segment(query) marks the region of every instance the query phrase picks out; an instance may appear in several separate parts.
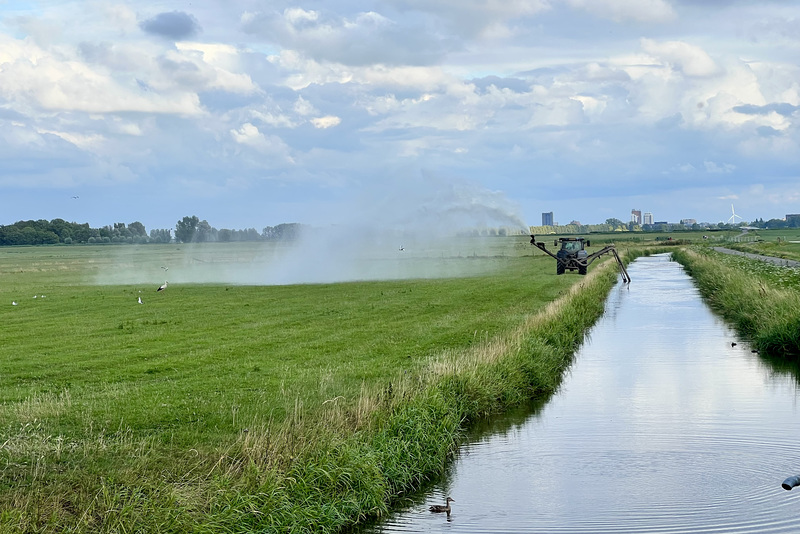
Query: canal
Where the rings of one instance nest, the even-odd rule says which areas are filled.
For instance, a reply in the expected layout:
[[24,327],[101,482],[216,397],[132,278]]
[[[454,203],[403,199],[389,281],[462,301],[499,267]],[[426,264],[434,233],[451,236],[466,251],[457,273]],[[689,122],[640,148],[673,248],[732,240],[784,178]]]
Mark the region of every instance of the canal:
[[[490,422],[462,447],[448,474],[427,492],[412,499],[406,508],[366,531],[372,533],[446,532],[451,533],[786,533],[800,531],[800,488],[786,492],[780,484],[789,475],[800,474],[800,425],[796,372],[778,370],[751,351],[749,346],[708,309],[680,265],[663,255],[637,259],[628,268],[634,283],[615,286],[609,297],[604,315],[589,334],[558,392],[544,403]],[[450,516],[428,512],[428,505],[443,503],[447,495],[455,499]]]

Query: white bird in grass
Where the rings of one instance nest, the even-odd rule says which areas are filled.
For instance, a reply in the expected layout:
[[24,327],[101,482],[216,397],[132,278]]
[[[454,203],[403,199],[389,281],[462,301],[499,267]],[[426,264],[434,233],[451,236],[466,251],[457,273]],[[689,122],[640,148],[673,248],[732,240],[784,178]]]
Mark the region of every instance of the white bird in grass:
[[12,301],[12,305],[15,306],[18,304],[14,301]]
[[166,280],[165,283],[158,288],[157,291],[162,291],[166,289],[168,284],[168,283]]
[[138,302],[139,304],[143,304],[141,297],[138,297]]

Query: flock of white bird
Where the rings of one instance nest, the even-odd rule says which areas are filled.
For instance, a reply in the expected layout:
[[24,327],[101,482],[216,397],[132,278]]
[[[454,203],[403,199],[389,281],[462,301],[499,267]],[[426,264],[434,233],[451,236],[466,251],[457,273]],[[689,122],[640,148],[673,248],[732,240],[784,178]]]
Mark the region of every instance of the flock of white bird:
[[[166,280],[163,284],[158,287],[156,291],[159,292],[166,290],[168,283]],[[169,270],[169,267],[165,266],[160,266],[165,272]],[[144,304],[140,295],[138,298],[138,304]],[[405,251],[405,246],[401,245],[398,251]],[[13,306],[17,306],[19,304],[15,301],[11,301]],[[38,294],[33,296],[34,299],[38,297]],[[45,295],[41,295],[40,298],[45,298]],[[77,198],[76,196],[72,198]]]
[[[168,287],[168,282],[166,281],[162,285],[158,287],[156,291],[159,292],[163,291]],[[34,295],[32,299],[41,298],[46,298],[46,295]],[[12,305],[17,307],[18,303],[17,300],[12,300]],[[138,304],[144,304],[140,295],[138,298]],[[165,271],[168,270],[168,267],[162,267]]]
[[[46,296],[44,295],[35,295],[34,294],[33,299],[42,298],[46,298]],[[19,305],[18,304],[16,301],[12,301],[12,305],[15,306]]]

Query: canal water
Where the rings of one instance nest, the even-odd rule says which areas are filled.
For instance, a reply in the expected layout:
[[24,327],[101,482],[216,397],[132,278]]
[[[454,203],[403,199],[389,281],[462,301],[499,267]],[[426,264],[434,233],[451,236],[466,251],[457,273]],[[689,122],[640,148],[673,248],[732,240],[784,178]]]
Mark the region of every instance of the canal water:
[[[631,286],[619,284],[611,292],[603,318],[593,327],[559,391],[542,405],[493,421],[463,446],[448,475],[426,493],[409,501],[408,507],[367,531],[373,533],[445,532],[453,533],[759,533],[800,532],[800,487],[788,492],[781,487],[782,480],[800,472],[800,415],[798,411],[798,387],[795,371],[777,369],[759,357],[708,309],[680,265],[664,255],[638,259],[630,265]],[[448,495],[455,499],[450,516],[428,512],[428,505],[443,503]]]

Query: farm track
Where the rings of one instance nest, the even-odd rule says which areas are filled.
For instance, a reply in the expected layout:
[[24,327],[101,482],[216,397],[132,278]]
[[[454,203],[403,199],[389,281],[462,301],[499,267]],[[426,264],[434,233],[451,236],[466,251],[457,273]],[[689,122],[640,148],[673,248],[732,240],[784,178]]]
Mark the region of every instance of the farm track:
[[726,254],[738,255],[757,260],[772,263],[776,265],[790,267],[800,267],[800,261],[790,260],[776,257],[757,254],[744,252],[739,251],[723,247],[712,247],[712,249],[718,252]]

